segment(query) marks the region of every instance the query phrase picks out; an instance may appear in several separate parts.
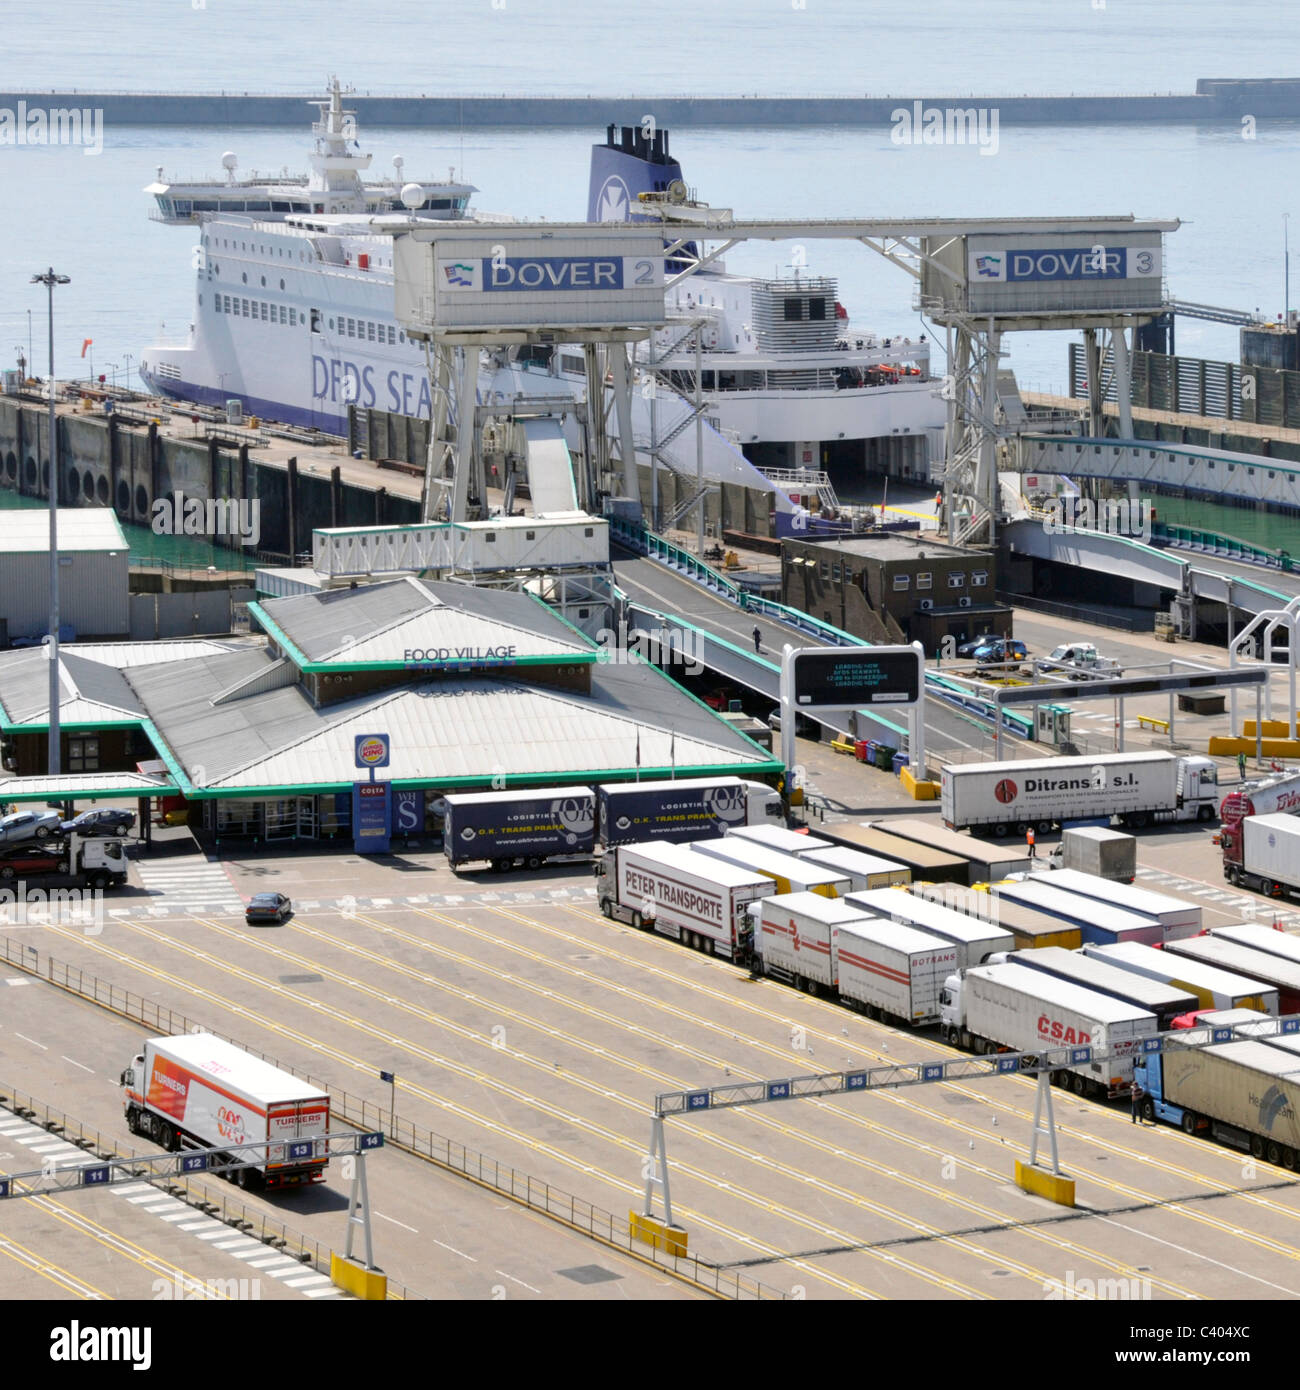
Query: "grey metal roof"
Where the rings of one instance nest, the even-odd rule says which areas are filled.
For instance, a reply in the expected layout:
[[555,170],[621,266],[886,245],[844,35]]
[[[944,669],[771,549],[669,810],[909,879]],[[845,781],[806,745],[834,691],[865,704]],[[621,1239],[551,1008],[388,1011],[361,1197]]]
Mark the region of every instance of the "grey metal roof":
[[61,653],[60,659],[64,671],[75,685],[83,700],[110,706],[129,715],[143,715],[144,710],[122,671],[97,661],[72,653]]
[[439,648],[453,651],[478,646],[511,646],[518,657],[563,657],[595,649],[592,643],[525,593],[479,589],[455,583],[422,581],[409,577],[388,583],[295,595],[263,602],[262,609],[311,663],[402,662],[405,650]]

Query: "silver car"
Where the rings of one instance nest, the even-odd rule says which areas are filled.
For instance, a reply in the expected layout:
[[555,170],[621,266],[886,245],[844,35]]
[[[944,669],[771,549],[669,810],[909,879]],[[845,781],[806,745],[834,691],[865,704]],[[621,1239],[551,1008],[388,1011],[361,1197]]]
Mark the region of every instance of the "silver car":
[[63,819],[60,813],[54,810],[15,812],[0,819],[0,844],[12,844],[34,838],[43,839],[60,833]]

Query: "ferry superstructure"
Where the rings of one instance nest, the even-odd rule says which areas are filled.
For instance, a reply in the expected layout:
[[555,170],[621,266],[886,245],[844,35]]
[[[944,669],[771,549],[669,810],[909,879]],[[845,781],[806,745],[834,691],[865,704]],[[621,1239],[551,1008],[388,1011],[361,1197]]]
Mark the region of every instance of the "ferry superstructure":
[[[471,185],[441,181],[365,183],[360,175],[368,168],[336,81],[314,129],[318,141],[309,177],[266,182],[150,185],[159,221],[200,227],[195,320],[184,344],[154,344],[142,351],[141,378],[160,395],[218,406],[237,399],[249,414],[336,434],[345,432],[349,405],[428,417],[432,405],[424,347],[408,339],[393,313],[392,233],[416,221],[468,219]],[[832,468],[851,479],[872,466],[924,478],[927,436],[943,426],[943,405],[929,376],[928,345],[852,334],[832,278],[797,276],[787,281],[763,281],[732,275],[715,262],[669,291],[670,325],[641,356],[641,371],[655,370],[665,386],[650,409],[645,392],[634,392],[637,449],[656,447],[667,466],[695,474],[694,429],[672,444],[677,418],[689,416],[697,360],[707,409],[705,477],[763,487],[787,482],[779,470]],[[668,158],[666,131],[650,140],[610,127],[605,144],[593,147],[590,221],[626,217],[641,191],[663,191],[679,182],[679,166]],[[491,352],[480,377],[480,399],[584,393],[580,351],[510,348]],[[697,354],[691,322],[705,321]],[[475,212],[473,220],[511,221]]]

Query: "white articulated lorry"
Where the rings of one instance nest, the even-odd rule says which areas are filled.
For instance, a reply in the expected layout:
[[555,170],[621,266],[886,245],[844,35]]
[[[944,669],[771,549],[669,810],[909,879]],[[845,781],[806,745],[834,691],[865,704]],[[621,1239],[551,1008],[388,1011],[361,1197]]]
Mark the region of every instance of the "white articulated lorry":
[[845,901],[850,905],[891,920],[905,924],[950,942],[957,951],[956,966],[962,970],[985,963],[991,954],[1016,950],[1015,938],[1009,931],[983,919],[967,915],[937,901],[902,890],[892,888],[847,895]]
[[1061,822],[1116,816],[1126,826],[1138,829],[1157,821],[1213,820],[1217,813],[1217,766],[1207,757],[1196,755],[1178,757],[1163,751],[1101,754],[1095,757],[1058,757],[945,766],[942,770],[941,801],[943,820],[951,830],[970,828],[976,833],[1001,837],[1033,827],[1045,833]]
[[[231,1155],[255,1163],[232,1174],[241,1187],[258,1178],[270,1189],[322,1181],[328,1158],[330,1094],[210,1034],[199,1033],[149,1039],[121,1076],[128,1128],[170,1150],[200,1147],[228,1151],[241,1144],[274,1143],[271,1149]],[[287,1143],[311,1141],[311,1157],[288,1159]]]
[[1079,1047],[1115,1047],[1123,1050],[1118,1055],[1099,1061],[1088,1061],[1053,1073],[1053,1080],[1062,1085],[1069,1082],[1077,1095],[1100,1092],[1112,1098],[1129,1092],[1133,1075],[1133,1057],[1138,1051],[1140,1038],[1157,1034],[1157,1019],[1149,1011],[1011,962],[978,967],[947,979],[941,1003],[941,1027],[950,1044],[980,1053],[1008,1050],[1033,1054],[1044,1048]]
[[866,918],[835,927],[832,948],[838,974],[838,990],[842,999],[863,1008],[870,1017],[920,1027],[939,1021],[940,1001],[946,982],[957,967],[958,951],[954,943],[901,923]]
[[694,853],[686,846],[657,841],[614,847],[596,865],[597,899],[604,916],[626,922],[639,929],[652,930],[729,959],[747,961],[753,950],[752,923],[745,907],[772,892],[772,879],[752,870]]
[[837,926],[866,920],[869,914],[863,909],[849,906],[841,899],[827,898],[808,890],[766,896],[754,913],[758,919],[755,930],[756,949],[761,959],[763,972],[789,981],[816,994],[818,985],[834,992],[836,977],[831,938]]

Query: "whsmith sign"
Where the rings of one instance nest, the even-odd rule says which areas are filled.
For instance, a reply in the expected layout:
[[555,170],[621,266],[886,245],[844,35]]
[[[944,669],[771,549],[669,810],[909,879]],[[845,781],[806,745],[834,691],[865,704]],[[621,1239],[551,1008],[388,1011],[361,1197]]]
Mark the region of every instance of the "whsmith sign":
[[649,329],[665,322],[663,235],[629,224],[597,224],[584,228],[499,226],[422,228],[394,238],[395,307],[398,319],[416,333],[443,334],[499,329],[515,331]]

